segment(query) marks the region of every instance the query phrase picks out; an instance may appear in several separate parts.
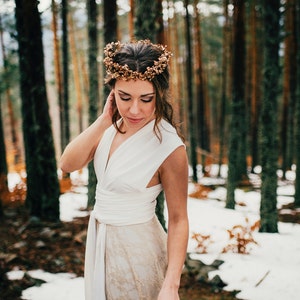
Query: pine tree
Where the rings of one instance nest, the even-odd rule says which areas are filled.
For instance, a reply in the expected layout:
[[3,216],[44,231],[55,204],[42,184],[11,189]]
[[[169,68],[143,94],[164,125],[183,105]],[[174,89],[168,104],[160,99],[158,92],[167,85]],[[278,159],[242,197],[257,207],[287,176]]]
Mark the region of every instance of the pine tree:
[[261,198],[260,215],[261,219],[260,228],[260,232],[278,232],[277,221],[278,221],[277,204],[277,185],[278,151],[277,117],[278,113],[278,99],[279,84],[278,80],[280,71],[279,66],[279,48],[280,36],[279,32],[280,14],[280,0],[275,0],[271,1],[265,0],[262,3],[262,9],[264,29],[264,54],[263,77],[263,97],[260,120],[261,135],[260,139],[261,161],[262,170],[261,177],[262,182],[261,187]]
[[300,150],[299,152],[300,146],[300,37],[300,5],[299,0],[296,4],[296,27],[297,45],[297,49],[298,49],[296,57],[297,71],[297,75],[296,80],[297,78],[296,100],[296,131],[295,140],[296,148],[298,151],[297,150],[295,156],[296,164],[296,168],[295,191],[295,199],[294,203],[295,207],[300,207]]
[[43,219],[58,221],[59,217],[59,187],[55,154],[46,90],[41,23],[37,0],[31,0],[25,1],[19,0],[15,0],[16,8],[15,12],[17,33],[20,74],[20,88],[22,103],[23,133],[25,150],[25,155],[27,178],[27,189],[26,204],[29,209],[31,215]]
[[246,163],[246,130],[247,126],[245,124],[246,120],[245,105],[245,26],[244,22],[245,10],[245,0],[234,0],[234,38],[233,61],[232,98],[231,113],[230,136],[229,144],[228,167],[227,195],[226,204],[226,208],[231,208],[232,210],[235,206],[235,189],[239,181],[245,177],[247,168]]
[[[97,18],[98,14],[96,0],[87,0],[86,7],[87,5],[88,21],[88,41],[89,45],[88,50],[89,81],[89,124],[91,124],[96,120],[98,113],[99,94],[98,67],[97,61],[98,51],[98,45],[97,22]],[[97,181],[93,164],[91,162],[88,166],[89,177],[88,184],[88,207],[92,207],[95,201],[95,197],[96,183]]]
[[1,97],[0,100],[0,220],[3,215],[3,202],[4,198],[8,191],[8,187],[7,176],[8,170],[6,158],[6,151],[4,135],[2,117],[2,108]]

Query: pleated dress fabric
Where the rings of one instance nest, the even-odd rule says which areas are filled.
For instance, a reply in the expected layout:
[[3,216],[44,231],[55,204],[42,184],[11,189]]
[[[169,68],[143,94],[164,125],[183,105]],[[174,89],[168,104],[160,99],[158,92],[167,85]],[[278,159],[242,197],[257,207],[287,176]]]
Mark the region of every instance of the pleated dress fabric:
[[163,119],[159,124],[162,140],[160,141],[153,130],[154,120],[147,124],[137,132],[122,143],[109,158],[109,153],[112,142],[117,131],[114,126],[109,127],[104,134],[95,152],[94,165],[97,178],[96,199],[94,208],[90,216],[87,237],[85,264],[85,300],[153,300],[157,298],[163,281],[167,265],[167,254],[166,235],[155,214],[156,198],[162,190],[162,185],[146,188],[155,173],[166,158],[177,148],[184,145],[173,127]]

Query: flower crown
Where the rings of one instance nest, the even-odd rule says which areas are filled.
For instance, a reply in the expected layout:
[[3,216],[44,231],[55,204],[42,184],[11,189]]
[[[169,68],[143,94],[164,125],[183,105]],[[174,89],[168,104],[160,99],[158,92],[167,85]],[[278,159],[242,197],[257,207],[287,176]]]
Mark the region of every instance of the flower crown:
[[158,60],[155,60],[153,66],[147,67],[146,71],[142,73],[140,72],[131,70],[127,64],[121,65],[118,63],[114,62],[114,57],[125,44],[119,42],[113,42],[106,45],[104,49],[104,53],[105,57],[103,62],[106,68],[107,75],[114,79],[121,78],[125,80],[138,79],[143,80],[147,80],[151,81],[155,76],[161,74],[165,70],[168,65],[169,60],[172,55],[172,53],[166,50],[166,46],[158,44],[153,44],[148,40],[141,40],[134,43],[141,43],[152,46],[156,48],[162,52]]

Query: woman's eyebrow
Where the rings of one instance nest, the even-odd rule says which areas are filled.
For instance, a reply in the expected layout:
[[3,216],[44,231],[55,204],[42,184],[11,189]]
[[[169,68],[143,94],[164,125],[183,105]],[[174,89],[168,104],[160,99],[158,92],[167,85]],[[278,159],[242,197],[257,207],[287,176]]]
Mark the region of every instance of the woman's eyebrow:
[[[149,93],[148,93],[140,95],[140,97],[146,97],[144,96],[154,95],[155,93],[156,92],[151,92]],[[119,90],[117,91],[126,95],[131,96],[131,94],[124,92],[126,91]]]

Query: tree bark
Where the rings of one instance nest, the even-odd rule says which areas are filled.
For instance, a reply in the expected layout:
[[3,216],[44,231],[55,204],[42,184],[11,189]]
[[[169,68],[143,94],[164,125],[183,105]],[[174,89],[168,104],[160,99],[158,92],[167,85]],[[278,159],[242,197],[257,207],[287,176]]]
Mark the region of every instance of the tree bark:
[[202,46],[201,35],[202,37],[201,28],[201,23],[197,6],[198,2],[197,0],[194,0],[193,7],[194,7],[195,15],[194,37],[195,43],[195,84],[197,99],[197,129],[198,137],[197,139],[200,149],[202,172],[206,176],[206,164],[207,156],[205,153],[210,153],[210,138],[209,119],[210,117],[208,105],[209,102],[207,98],[206,87],[204,80],[204,71],[202,59]]
[[227,193],[226,204],[226,208],[235,209],[235,190],[239,182],[247,176],[246,153],[246,131],[247,127],[245,107],[245,26],[244,22],[245,14],[245,0],[234,0],[234,39],[233,43],[234,47],[233,52],[233,71],[232,94],[231,116],[229,145],[228,166]]
[[278,80],[280,72],[279,65],[279,48],[280,38],[279,31],[280,9],[280,0],[275,0],[271,1],[265,0],[262,3],[262,10],[264,26],[264,63],[263,68],[264,72],[263,77],[263,99],[262,103],[260,124],[261,132],[261,161],[262,169],[261,178],[262,182],[261,187],[261,201],[260,212],[261,222],[259,232],[278,232],[277,221],[278,223],[277,202],[277,185],[278,151],[277,117],[278,113],[277,109],[278,105],[277,100],[279,88],[279,84]]
[[82,98],[83,98],[82,93],[80,74],[80,69],[78,56],[77,49],[75,33],[74,24],[71,14],[69,12],[68,16],[69,34],[69,40],[71,59],[73,67],[74,84],[77,104],[76,103],[78,122],[78,131],[80,134],[83,130],[83,125]]
[[69,108],[69,57],[68,34],[68,26],[67,22],[68,14],[68,0],[62,0],[61,3],[62,30],[62,48],[63,82],[63,104],[60,108],[62,123],[62,128],[63,130],[61,134],[61,147],[63,152],[64,149],[70,141],[70,131]]
[[295,138],[296,148],[297,150],[295,155],[296,167],[295,191],[295,198],[294,203],[295,207],[300,207],[300,150],[299,152],[300,146],[300,5],[299,0],[296,4],[296,36],[297,50],[296,54],[297,74],[296,81],[297,79],[296,100],[296,123]]
[[[89,124],[91,124],[96,120],[98,115],[99,99],[99,82],[97,58],[98,54],[98,43],[97,20],[98,14],[97,5],[95,0],[87,0],[88,26],[88,56],[89,78]],[[94,168],[93,163],[89,163],[88,168],[89,177],[88,184],[88,207],[92,207],[95,202],[95,195],[96,185],[97,181]]]
[[[57,32],[58,31],[57,20],[57,5],[55,1],[56,0],[52,0],[51,8],[52,12],[52,20],[53,42],[54,65],[55,77],[55,81],[57,89],[58,104],[60,109],[59,113],[60,121],[60,131],[61,141],[62,139],[62,135],[64,131],[63,126],[62,108],[63,106],[63,85],[62,78],[61,65],[61,61],[59,47],[59,40]],[[62,152],[62,149],[59,150]],[[61,142],[61,146],[62,148],[62,144]]]
[[23,131],[25,150],[25,154],[27,178],[27,187],[26,204],[28,207],[31,215],[39,218],[56,221],[59,221],[59,188],[54,146],[46,90],[44,63],[44,58],[40,15],[38,9],[38,1],[34,0],[16,0],[16,24],[17,32],[20,73],[20,88],[22,103]]
[[14,163],[16,164],[20,163],[21,159],[21,150],[20,143],[17,132],[17,124],[15,115],[13,107],[13,103],[11,95],[11,90],[9,82],[8,73],[8,64],[6,55],[6,51],[4,43],[1,15],[0,16],[0,39],[2,56],[3,60],[4,76],[5,92],[8,110],[10,123],[11,134],[11,138],[14,151]]
[[223,38],[222,42],[223,44],[222,67],[222,74],[221,97],[221,103],[219,121],[219,156],[218,163],[219,167],[218,172],[218,176],[221,176],[221,167],[223,163],[224,156],[225,150],[225,130],[226,126],[227,102],[228,97],[227,92],[228,88],[228,70],[229,62],[230,40],[229,36],[230,28],[230,24],[228,10],[229,0],[224,0],[223,5],[225,21],[223,27]]
[[189,1],[185,0],[184,5],[186,14],[185,19],[186,41],[187,50],[186,57],[186,76],[187,84],[188,100],[187,98],[188,104],[188,114],[189,142],[190,162],[192,167],[193,173],[193,182],[198,183],[197,164],[196,141],[196,137],[194,111],[194,103],[192,77],[192,48],[191,44],[192,44],[191,38],[190,17],[188,9]]
[[294,0],[287,0],[285,4],[285,30],[286,34],[285,41],[284,66],[283,93],[284,103],[283,110],[281,134],[282,156],[282,165],[283,177],[285,180],[285,171],[290,170],[293,162],[294,154],[294,136],[295,106],[296,98],[295,100],[296,86],[296,45],[295,22],[295,5],[296,5]]
[[2,218],[3,214],[3,203],[5,199],[5,198],[8,194],[8,179],[7,181],[8,170],[6,156],[6,151],[4,133],[3,129],[2,112],[2,100],[0,97],[0,154],[1,152],[0,159],[0,219]]

